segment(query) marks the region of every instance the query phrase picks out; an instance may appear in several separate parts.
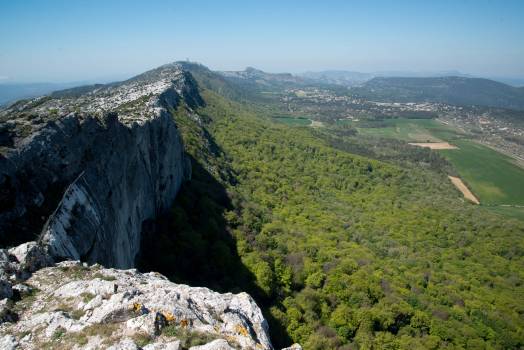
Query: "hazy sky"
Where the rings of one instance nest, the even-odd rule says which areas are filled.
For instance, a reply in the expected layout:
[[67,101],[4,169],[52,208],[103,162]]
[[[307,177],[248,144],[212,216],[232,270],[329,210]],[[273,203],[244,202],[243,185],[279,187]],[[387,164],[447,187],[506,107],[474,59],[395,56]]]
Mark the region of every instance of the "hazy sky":
[[524,0],[483,1],[479,0],[361,1],[284,1],[190,1],[183,1],[39,0],[0,0],[0,80],[23,81],[66,81],[123,78],[171,61],[188,59],[202,63],[213,69],[236,70],[251,66],[272,72],[281,71],[299,72],[309,70],[340,69],[363,71],[394,70],[426,71],[459,70],[464,73],[486,76],[524,77]]

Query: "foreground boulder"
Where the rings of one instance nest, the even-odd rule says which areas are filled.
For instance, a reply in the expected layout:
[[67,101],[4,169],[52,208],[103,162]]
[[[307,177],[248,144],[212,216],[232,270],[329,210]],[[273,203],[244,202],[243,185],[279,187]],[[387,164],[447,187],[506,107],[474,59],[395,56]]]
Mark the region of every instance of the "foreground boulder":
[[135,270],[105,269],[98,265],[88,266],[84,264],[69,261],[60,263],[53,267],[44,268],[34,273],[23,285],[30,291],[21,296],[19,301],[12,302],[11,309],[16,311],[18,322],[7,320],[0,325],[0,343],[2,348],[25,349],[58,348],[95,349],[100,348],[123,349],[236,349],[272,349],[268,334],[268,325],[256,303],[248,294],[220,294],[207,289],[174,284],[158,273],[140,273]]

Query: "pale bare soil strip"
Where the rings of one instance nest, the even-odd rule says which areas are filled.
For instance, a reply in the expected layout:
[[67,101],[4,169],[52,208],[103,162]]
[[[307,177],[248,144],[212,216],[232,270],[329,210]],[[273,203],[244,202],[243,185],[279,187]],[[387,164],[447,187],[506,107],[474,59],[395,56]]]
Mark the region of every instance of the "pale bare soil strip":
[[316,128],[323,127],[324,126],[323,122],[312,120],[311,119],[311,123],[310,126],[314,128]]
[[476,204],[480,204],[479,200],[478,200],[460,178],[451,176],[448,176],[451,181],[458,190],[462,192],[465,198]]
[[410,143],[408,144],[420,147],[426,147],[432,149],[438,150],[453,149],[457,149],[459,148],[453,145],[452,145],[447,142],[428,142],[424,143]]

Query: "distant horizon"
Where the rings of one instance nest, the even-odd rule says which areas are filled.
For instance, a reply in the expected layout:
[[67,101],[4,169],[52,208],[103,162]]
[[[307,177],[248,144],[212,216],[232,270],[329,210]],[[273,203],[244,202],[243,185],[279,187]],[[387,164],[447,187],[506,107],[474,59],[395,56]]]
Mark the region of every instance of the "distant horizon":
[[442,0],[438,1],[389,0],[355,1],[331,0],[323,3],[293,0],[287,1],[243,2],[239,0],[221,1],[202,0],[191,2],[160,0],[153,1],[95,0],[87,2],[60,0],[49,1],[28,0],[24,1],[5,1],[0,3],[0,76],[5,80],[27,82],[44,82],[102,81],[129,77],[172,61],[190,59],[204,64],[214,70],[240,70],[249,65],[268,72],[297,72],[331,70],[347,70],[361,72],[394,71],[458,71],[475,76],[490,77],[524,78],[524,20],[524,2],[517,0],[495,2],[487,0],[465,1]]
[[[481,76],[472,74],[454,69],[429,71],[401,70],[392,69],[375,71],[361,71],[349,68],[348,69],[340,68],[330,68],[317,70],[289,71],[273,71],[267,70],[248,64],[242,68],[230,70],[215,69],[202,62],[189,61],[195,63],[203,65],[214,71],[243,71],[250,67],[270,74],[289,73],[298,76],[309,73],[338,72],[347,72],[380,76],[382,74],[392,77],[418,77],[422,78],[426,77],[445,76],[458,76],[474,78],[481,78],[493,80],[516,86],[524,86],[524,76]],[[85,84],[94,84],[98,83],[103,84],[126,80],[152,69],[154,69],[162,65],[157,66],[144,69],[144,70],[126,74],[124,73],[105,76],[91,77],[86,77],[82,79],[72,80],[13,80],[6,76],[0,76],[0,84],[4,85],[9,84],[15,85],[20,84],[40,84],[59,85],[63,84],[79,86]],[[177,62],[183,62],[186,60],[176,60],[164,63],[167,64]]]

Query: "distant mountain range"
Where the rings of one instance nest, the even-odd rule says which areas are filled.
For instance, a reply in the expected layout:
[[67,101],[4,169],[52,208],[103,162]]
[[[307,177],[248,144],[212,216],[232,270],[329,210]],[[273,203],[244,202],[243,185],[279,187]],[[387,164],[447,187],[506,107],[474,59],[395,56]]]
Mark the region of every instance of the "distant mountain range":
[[[457,105],[471,105],[518,110],[524,110],[524,87],[515,87],[489,79],[472,77],[455,71],[437,72],[388,72],[364,73],[349,71],[337,71],[309,72],[298,75],[283,73],[277,74],[264,72],[253,68],[248,68],[243,71],[220,72],[222,76],[244,86],[245,92],[249,91],[256,92],[281,89],[289,87],[324,86],[347,88],[349,93],[369,100],[388,102],[433,102]],[[410,76],[398,77],[397,74],[405,74]],[[374,74],[380,74],[385,75],[379,77]],[[434,76],[424,76],[430,74]]]
[[84,82],[73,82],[69,83],[0,83],[0,106],[21,99],[35,97],[47,94],[53,91],[64,89],[85,84]]
[[349,87],[358,86],[376,77],[441,77],[450,76],[471,77],[471,76],[455,71],[420,72],[402,71],[382,71],[367,73],[354,71],[334,70],[327,70],[329,71],[310,72],[309,71],[298,75],[302,77],[315,80],[319,82],[331,84],[341,85]]
[[219,73],[226,78],[236,80],[249,81],[260,84],[265,85],[277,85],[300,84],[305,84],[307,81],[303,78],[299,76],[293,75],[289,73],[268,73],[261,70],[256,69],[252,67],[248,67],[242,71],[223,71]]
[[520,110],[524,110],[524,88],[519,88],[491,80],[480,78],[454,77],[417,78],[395,77],[378,77],[365,82],[362,86],[352,88],[351,91],[363,98],[380,101],[413,102],[437,102],[458,105],[475,105]]
[[335,70],[331,71],[311,72],[306,72],[299,75],[300,76],[307,79],[311,79],[325,83],[332,84],[347,86],[354,86],[359,85],[373,78],[375,76],[370,73],[365,73],[350,71],[342,71]]
[[[367,99],[379,101],[414,102],[438,102],[459,105],[475,105],[520,110],[524,110],[524,87],[515,87],[493,80],[468,76],[457,71],[427,72],[387,71],[368,73],[338,70],[315,72],[309,72],[295,75],[288,73],[269,73],[249,67],[242,71],[228,71],[218,72],[225,80],[229,80],[242,87],[241,92],[244,97],[253,96],[260,96],[260,91],[278,91],[291,87],[324,86],[339,87],[343,89],[349,88],[351,93]],[[19,99],[39,96],[63,89],[71,88],[86,84],[78,82],[70,83],[0,83],[0,106],[6,105]],[[521,80],[514,79],[510,81],[516,84]]]
[[[469,74],[465,74],[455,70],[443,71],[424,71],[420,72],[408,71],[379,71],[367,73],[354,71],[338,70],[327,70],[325,71],[319,71],[315,72],[311,71],[299,74],[297,76],[313,80],[324,83],[340,85],[350,87],[362,85],[365,82],[377,77],[398,77],[423,78],[446,77],[480,78]],[[485,78],[496,81],[516,87],[524,87],[524,78],[518,78],[490,76],[482,78]]]
[[0,107],[4,106],[21,99],[32,98],[49,94],[53,92],[76,87],[80,87],[84,88],[89,85],[93,85],[93,83],[109,83],[127,79],[127,75],[116,75],[108,77],[98,78],[94,80],[90,80],[66,82],[24,82],[0,81]]

